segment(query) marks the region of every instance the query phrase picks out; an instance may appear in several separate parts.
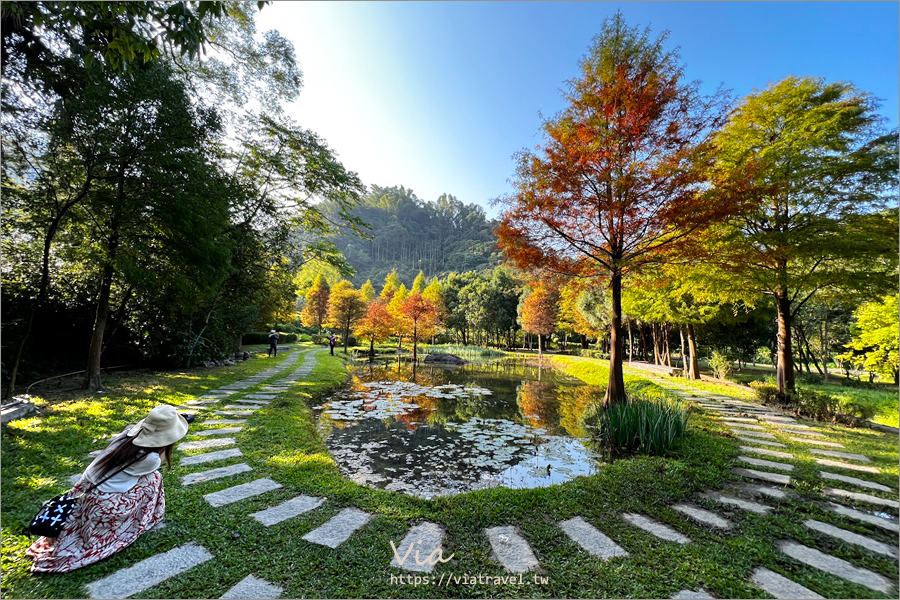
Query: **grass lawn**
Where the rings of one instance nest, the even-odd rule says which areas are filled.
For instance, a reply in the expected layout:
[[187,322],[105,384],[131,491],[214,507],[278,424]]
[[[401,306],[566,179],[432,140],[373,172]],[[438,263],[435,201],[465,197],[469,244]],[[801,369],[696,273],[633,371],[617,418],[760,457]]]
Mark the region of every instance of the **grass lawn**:
[[[179,480],[189,469],[177,467],[165,475],[167,528],[143,535],[135,544],[107,560],[64,575],[30,575],[24,551],[32,540],[23,529],[42,501],[67,489],[66,478],[87,466],[87,452],[104,447],[102,437],[119,431],[159,402],[178,403],[273,365],[264,355],[233,367],[108,379],[104,395],[75,397],[52,403],[40,399],[41,415],[3,426],[2,513],[2,596],[20,598],[84,598],[84,585],[148,557],[192,541],[209,550],[215,558],[134,597],[152,598],[217,598],[249,573],[284,588],[283,597],[618,597],[667,598],[681,590],[703,588],[722,598],[763,597],[748,579],[753,569],[763,565],[829,598],[890,597],[795,562],[776,550],[777,540],[793,539],[897,580],[897,561],[813,533],[801,524],[805,518],[815,518],[896,546],[896,535],[826,511],[820,506],[822,482],[807,446],[781,439],[797,457],[793,495],[783,501],[768,500],[777,510],[770,516],[727,510],[698,496],[707,489],[717,490],[736,478],[729,472],[740,445],[715,417],[692,408],[688,432],[666,456],[625,459],[603,467],[598,474],[558,486],[528,490],[497,488],[429,500],[359,486],[342,477],[317,430],[311,408],[348,377],[344,359],[301,343],[299,351],[317,351],[317,365],[308,378],[250,417],[236,439],[254,473],[185,488]],[[390,578],[407,572],[388,567],[393,555],[390,542],[399,544],[411,526],[425,520],[445,527],[444,552],[454,560],[436,567],[432,575],[507,576],[494,559],[484,528],[515,524],[534,550],[546,583],[535,583],[530,572],[520,585],[401,585]],[[872,431],[808,422],[846,446],[846,451],[867,454],[883,473],[853,475],[897,488],[898,437]],[[300,537],[348,506],[358,507],[376,516],[336,550],[304,542]],[[563,533],[556,522],[580,515],[629,552],[606,563],[589,555]],[[201,496],[250,479],[251,475],[271,477],[285,487],[265,495],[212,509]],[[326,498],[322,507],[267,528],[247,515],[302,494]],[[639,512],[672,526],[694,541],[685,545],[662,541],[620,519],[623,512]],[[668,506],[686,500],[730,518],[736,526],[726,533],[699,526]],[[606,368],[602,361],[560,356],[555,364],[589,384],[605,386]],[[627,385],[657,391],[659,382],[630,371]]]

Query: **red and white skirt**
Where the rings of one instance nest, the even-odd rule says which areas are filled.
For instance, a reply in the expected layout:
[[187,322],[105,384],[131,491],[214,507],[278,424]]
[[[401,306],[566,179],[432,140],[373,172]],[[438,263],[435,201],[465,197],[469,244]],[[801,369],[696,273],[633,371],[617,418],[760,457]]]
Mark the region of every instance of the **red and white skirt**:
[[138,483],[130,491],[119,493],[106,493],[92,490],[83,495],[56,539],[41,537],[26,551],[26,555],[33,558],[32,572],[53,573],[68,572],[107,558],[131,544],[142,534],[158,525],[163,519],[165,508],[165,498],[160,471],[155,471],[138,479]]

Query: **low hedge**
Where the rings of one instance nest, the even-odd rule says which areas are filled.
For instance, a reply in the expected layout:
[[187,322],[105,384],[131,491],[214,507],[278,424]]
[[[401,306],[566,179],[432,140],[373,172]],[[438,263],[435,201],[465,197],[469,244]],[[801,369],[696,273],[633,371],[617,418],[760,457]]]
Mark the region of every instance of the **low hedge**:
[[[269,332],[250,332],[242,334],[242,345],[269,344]],[[298,334],[290,333],[279,333],[279,344],[294,343],[301,337],[300,341],[305,341],[301,338],[310,336],[298,336]]]

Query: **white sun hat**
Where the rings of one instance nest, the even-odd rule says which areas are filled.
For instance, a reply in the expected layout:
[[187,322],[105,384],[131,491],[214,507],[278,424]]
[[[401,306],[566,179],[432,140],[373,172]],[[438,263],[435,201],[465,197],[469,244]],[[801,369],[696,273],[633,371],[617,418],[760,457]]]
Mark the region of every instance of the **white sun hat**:
[[136,446],[156,448],[167,446],[179,440],[186,435],[190,425],[183,416],[179,415],[173,406],[164,404],[154,408],[148,413],[147,417],[136,424],[130,429],[128,435],[134,438],[133,442]]

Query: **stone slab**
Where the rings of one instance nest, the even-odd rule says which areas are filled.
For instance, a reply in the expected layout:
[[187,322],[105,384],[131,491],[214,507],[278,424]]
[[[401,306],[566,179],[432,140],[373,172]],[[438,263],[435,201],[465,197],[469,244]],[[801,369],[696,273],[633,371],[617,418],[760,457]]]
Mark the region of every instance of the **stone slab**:
[[788,485],[790,481],[790,477],[787,475],[758,471],[753,469],[737,468],[732,468],[731,471],[736,475],[778,484],[783,485]]
[[835,497],[839,497],[851,499],[858,502],[863,502],[876,505],[894,508],[900,508],[900,502],[894,500],[877,497],[867,494],[849,491],[839,488],[823,487],[821,493]]
[[767,422],[780,423],[786,423],[795,424],[796,420],[790,417],[779,416],[765,415],[762,419]]
[[301,495],[276,506],[271,507],[251,514],[250,516],[265,526],[271,526],[309,511],[318,507],[324,502],[324,499],[320,498]]
[[268,405],[272,402],[268,400],[255,400],[242,398],[238,398],[233,401],[246,405],[253,406],[258,406],[256,407]]
[[855,460],[861,462],[871,462],[869,458],[863,455],[859,454],[825,450],[816,449],[814,448],[809,451],[814,454],[837,458],[841,458],[849,460]]
[[245,463],[239,463],[237,464],[215,468],[195,473],[187,474],[182,477],[182,485],[187,486],[247,472],[252,470],[250,466]]
[[898,548],[872,539],[865,536],[854,533],[814,519],[804,520],[804,525],[813,530],[839,539],[848,543],[860,546],[872,552],[894,558],[898,557]]
[[820,471],[819,474],[824,479],[834,481],[839,481],[866,488],[890,493],[892,492],[896,493],[896,491],[886,486],[873,482],[860,479],[853,477],[836,474],[824,471]]
[[211,505],[215,507],[222,506],[265,493],[282,487],[282,485],[268,478],[262,478],[251,482],[230,487],[219,491],[204,495],[204,499]]
[[788,493],[783,490],[767,486],[747,483],[748,484],[740,484],[734,487],[736,490],[755,496],[765,496],[780,500],[788,498]]
[[833,467],[862,472],[873,473],[881,473],[879,467],[860,465],[827,459],[814,458],[815,462],[823,466]]
[[759,439],[750,438],[741,436],[736,436],[736,439],[749,443],[753,444],[757,444],[766,446],[783,448],[787,448],[786,444]]
[[182,457],[179,465],[184,466],[202,464],[243,456],[241,450],[237,448],[231,448],[225,450],[210,452],[189,456]]
[[737,460],[759,467],[763,467],[777,470],[788,471],[792,471],[795,469],[794,465],[761,459],[744,456],[738,456]]
[[798,429],[785,427],[780,427],[779,429],[784,432],[790,434],[812,437],[826,437],[824,434],[811,430]]
[[892,532],[896,533],[900,532],[900,524],[895,521],[882,518],[872,514],[854,509],[835,503],[827,503],[826,508],[838,514],[861,521]]
[[224,389],[218,389],[214,390],[207,391],[207,394],[212,394],[216,395],[227,396],[236,393],[236,390]]
[[844,448],[844,445],[836,442],[830,442],[822,440],[816,439],[811,439],[795,437],[792,436],[788,438],[794,442],[798,443],[802,443],[810,445],[814,445],[837,448]]
[[702,524],[721,529],[730,529],[732,525],[731,522],[713,512],[694,506],[687,504],[677,504],[670,507],[677,511]]
[[309,542],[326,546],[334,549],[349,538],[353,533],[371,520],[372,515],[354,507],[349,507],[344,509],[321,526],[304,535],[302,539]]
[[795,429],[812,430],[813,428],[809,426],[798,423],[773,423],[774,426],[780,429]]
[[193,433],[192,435],[203,436],[221,435],[228,434],[234,434],[240,432],[242,429],[242,427],[223,427],[221,428],[204,430]]
[[517,531],[514,526],[500,526],[486,529],[485,532],[489,539],[495,558],[508,572],[517,573],[526,572],[538,568],[539,564],[529,544]]
[[255,393],[253,394],[249,394],[245,397],[246,399],[267,400],[272,400],[277,398],[278,394]]
[[[749,423],[741,423],[729,421],[724,421],[724,424],[733,428],[758,430],[765,431],[766,427],[758,425],[754,425]],[[734,429],[731,430],[734,431]]]
[[779,549],[789,557],[808,565],[851,582],[856,583],[886,594],[890,593],[893,586],[892,582],[879,574],[853,565],[846,561],[790,540],[784,540],[778,544]]
[[692,590],[682,590],[670,598],[673,600],[700,600],[711,599],[715,598],[702,588],[696,591]]
[[[431,572],[435,566],[428,558],[434,555],[434,559],[438,559],[442,555],[442,544],[444,536],[444,529],[436,523],[424,522],[412,527],[402,541],[398,544],[389,566],[415,572]],[[416,561],[417,556],[424,564],[420,564]]]
[[558,522],[559,527],[565,532],[567,536],[592,555],[605,560],[618,556],[627,556],[628,553],[607,536],[580,517]]
[[87,589],[92,599],[112,599],[125,598],[143,591],[209,560],[214,557],[204,548],[194,543],[189,543],[163,553],[153,556],[87,585]]
[[227,446],[236,444],[236,443],[234,438],[213,438],[198,441],[184,442],[178,445],[176,449],[184,451]]
[[743,499],[723,494],[719,492],[708,492],[700,496],[727,506],[736,507],[757,514],[765,515],[772,513],[773,507]]
[[226,600],[253,599],[275,599],[280,597],[283,592],[282,588],[257,577],[251,574],[246,577],[219,598]]
[[674,542],[681,544],[686,544],[692,542],[689,538],[681,534],[668,526],[651,519],[643,515],[634,513],[622,513],[622,518],[629,523],[648,532],[661,539]]
[[736,435],[743,436],[747,436],[755,438],[771,439],[772,440],[776,439],[775,435],[770,433],[747,430],[733,429],[730,430]]
[[221,411],[215,411],[214,414],[224,416],[243,416],[248,417],[254,415],[253,411],[228,410],[223,410]]
[[823,599],[823,597],[795,582],[777,573],[765,568],[758,568],[752,573],[751,580],[752,583],[777,599],[810,599],[814,600]]
[[36,406],[25,397],[22,397],[17,400],[2,406],[0,410],[0,423],[5,424],[11,421],[23,418],[37,411]]
[[247,419],[214,419],[212,420],[207,420],[202,423],[203,426],[209,426],[232,425],[245,424]]
[[756,419],[752,418],[726,418],[725,420],[729,421],[733,421],[737,422],[746,423],[758,424],[760,422]]
[[739,449],[744,452],[753,453],[787,459],[794,459],[795,457],[793,454],[764,448],[758,448],[740,445]]
[[[259,410],[259,408],[254,405],[224,405],[224,409],[234,410],[253,411]],[[215,414],[221,414],[220,412]]]
[[199,399],[186,401],[188,402],[184,403],[191,406],[208,405],[215,404],[221,401],[221,398],[215,397],[215,399],[203,399],[206,397],[202,397]]

